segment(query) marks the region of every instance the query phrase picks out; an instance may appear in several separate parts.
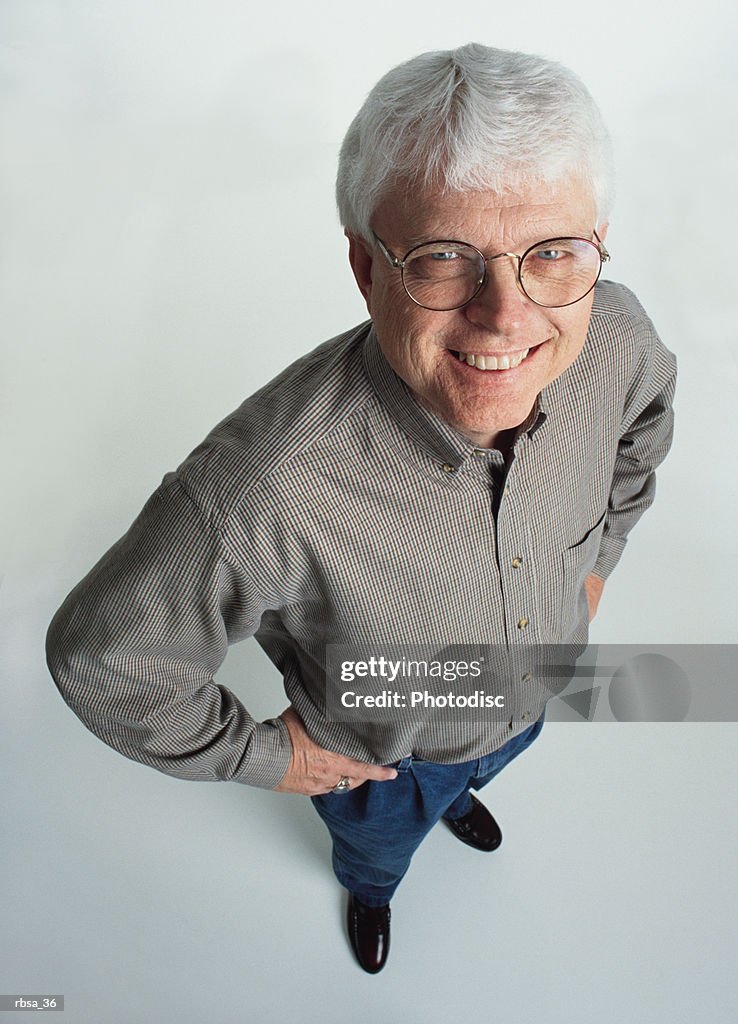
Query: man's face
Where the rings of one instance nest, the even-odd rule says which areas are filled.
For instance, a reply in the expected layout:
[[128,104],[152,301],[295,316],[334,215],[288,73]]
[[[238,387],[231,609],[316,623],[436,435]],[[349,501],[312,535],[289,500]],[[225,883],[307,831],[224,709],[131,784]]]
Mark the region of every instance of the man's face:
[[[466,307],[446,312],[429,311],[415,304],[404,291],[399,270],[392,267],[377,247],[349,235],[351,265],[375,326],[378,340],[387,361],[412,390],[418,400],[479,446],[492,447],[498,434],[525,422],[541,389],[560,375],[576,358],[585,343],[594,293],[570,306],[552,309],[538,306],[524,295],[516,282],[517,262],[506,257],[487,264],[488,280],[481,292]],[[595,203],[588,189],[576,180],[551,186],[532,186],[502,195],[490,192],[390,194],[379,206],[372,221],[373,230],[399,259],[415,244],[437,240],[468,241],[488,257],[504,251],[522,255],[529,246],[544,239],[569,236],[591,238],[595,222]],[[459,353],[510,358],[512,369],[479,369],[458,358]],[[517,366],[513,365],[527,349],[528,353]],[[597,231],[603,241],[606,224]]]

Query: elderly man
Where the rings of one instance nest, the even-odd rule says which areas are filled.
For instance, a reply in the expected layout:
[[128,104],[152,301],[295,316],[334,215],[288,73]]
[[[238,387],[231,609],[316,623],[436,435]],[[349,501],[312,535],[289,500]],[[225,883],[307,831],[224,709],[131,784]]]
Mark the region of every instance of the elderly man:
[[[392,715],[351,721],[328,713],[327,694],[336,688],[328,654],[331,645],[492,645],[509,652],[535,645],[584,643],[605,580],[621,556],[630,529],[654,498],[654,471],[670,447],[675,364],[632,292],[600,278],[612,188],[607,136],[591,97],[571,71],[541,58],[471,44],[453,51],[424,54],[389,72],[372,91],[350,128],[339,159],[338,203],[349,244],[349,262],[372,319],[306,354],[219,424],[177,470],[167,475],[130,529],[68,597],[49,629],[49,668],[66,701],[88,727],[123,755],[180,778],[233,781],[311,796],[332,835],[334,872],[348,892],[348,934],[358,962],[369,973],[382,969],[389,949],[390,900],[422,838],[442,817],[462,842],[485,852],[498,847],[502,833],[489,811],[472,795],[533,741],[541,730],[545,696],[531,669],[508,681],[515,700],[497,718]],[[290,706],[280,717],[257,723],[235,695],[213,679],[230,643],[253,635],[282,674]]]

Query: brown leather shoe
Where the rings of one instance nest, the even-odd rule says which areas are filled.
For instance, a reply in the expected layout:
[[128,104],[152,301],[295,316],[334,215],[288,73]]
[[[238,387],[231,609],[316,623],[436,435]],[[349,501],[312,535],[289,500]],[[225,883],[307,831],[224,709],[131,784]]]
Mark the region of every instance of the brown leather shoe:
[[349,938],[353,951],[360,966],[368,973],[375,974],[382,970],[388,957],[390,938],[390,918],[391,914],[389,905],[376,908],[364,904],[356,895],[349,893],[347,920]]
[[490,812],[474,795],[470,793],[473,806],[469,813],[457,819],[443,819],[448,826],[461,841],[474,848],[486,852],[490,852],[498,848],[502,841],[502,834],[499,826]]

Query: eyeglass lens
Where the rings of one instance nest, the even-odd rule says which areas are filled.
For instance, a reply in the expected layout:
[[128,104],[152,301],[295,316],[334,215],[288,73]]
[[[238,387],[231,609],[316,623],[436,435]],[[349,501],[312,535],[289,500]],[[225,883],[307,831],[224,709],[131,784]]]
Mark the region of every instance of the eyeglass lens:
[[[448,310],[460,307],[471,300],[479,289],[485,275],[485,261],[475,249],[460,243],[441,242],[427,244],[414,249],[404,260],[403,279],[406,290],[415,302],[429,309]],[[528,297],[538,304],[551,307],[564,306],[577,301],[589,292],[598,278],[601,267],[600,251],[595,244],[582,239],[563,238],[548,241],[527,251],[520,267],[521,283]]]

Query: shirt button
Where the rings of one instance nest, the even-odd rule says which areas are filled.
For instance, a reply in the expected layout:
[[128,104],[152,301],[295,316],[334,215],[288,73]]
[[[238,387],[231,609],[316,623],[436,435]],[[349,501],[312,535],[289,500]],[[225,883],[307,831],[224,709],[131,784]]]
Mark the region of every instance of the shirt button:
[[456,471],[456,468],[452,465],[448,463],[444,463],[442,467],[443,471],[447,473],[452,473]]
[[530,672],[526,672],[521,678],[522,683],[523,682],[527,682],[531,680],[532,678],[532,673]]
[[521,717],[523,722],[525,722],[529,721],[530,717],[530,713],[526,711],[526,712],[523,713]]
[[512,558],[511,563],[512,567],[517,569],[518,568],[519,568],[522,563],[522,559],[521,558],[516,556]]
[[517,627],[520,629],[524,629],[529,625],[529,621],[527,617],[523,617],[518,620]]

